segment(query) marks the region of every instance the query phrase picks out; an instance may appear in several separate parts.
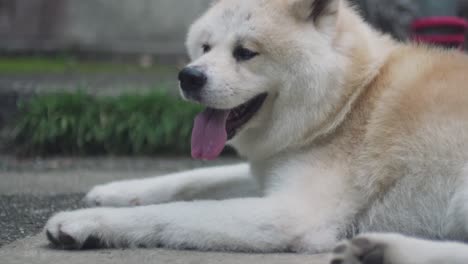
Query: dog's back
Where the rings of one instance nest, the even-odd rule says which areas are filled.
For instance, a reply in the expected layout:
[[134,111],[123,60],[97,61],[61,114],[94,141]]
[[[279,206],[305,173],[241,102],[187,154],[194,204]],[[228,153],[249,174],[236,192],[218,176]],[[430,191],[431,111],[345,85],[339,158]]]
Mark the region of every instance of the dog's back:
[[[468,56],[458,51],[448,51],[420,46],[406,45],[395,50],[370,87],[372,94],[366,102],[372,110],[366,128],[366,134],[356,173],[356,184],[362,190],[368,190],[368,197],[373,201],[362,212],[359,222],[359,231],[398,232],[432,239],[461,237],[460,231],[451,230],[454,220],[468,216],[468,206],[464,212],[464,216],[454,208],[462,209],[457,200],[457,193],[467,191],[468,175],[463,171],[468,161],[468,74]],[[468,232],[464,237],[468,240]]]

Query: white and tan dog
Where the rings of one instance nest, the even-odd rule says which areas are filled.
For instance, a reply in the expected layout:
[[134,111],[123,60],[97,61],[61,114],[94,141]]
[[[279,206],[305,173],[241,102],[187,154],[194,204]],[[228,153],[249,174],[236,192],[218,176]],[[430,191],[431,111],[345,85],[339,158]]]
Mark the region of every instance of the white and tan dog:
[[[85,197],[88,204],[107,207],[61,213],[51,218],[45,229],[50,241],[59,246],[76,249],[99,246],[126,247],[140,246],[257,252],[287,251],[317,253],[333,250],[332,263],[397,263],[401,264],[468,263],[468,246],[453,242],[432,242],[428,240],[468,241],[468,57],[460,52],[401,44],[373,30],[343,0],[219,0],[192,26],[186,43],[193,62],[180,73],[181,91],[186,98],[208,106],[196,119],[192,139],[192,154],[195,158],[212,159],[217,158],[227,142],[236,148],[240,154],[249,160],[249,164],[204,169],[157,178],[115,183],[96,187]],[[212,200],[199,200],[206,193],[213,194]],[[253,190],[241,198],[240,190]],[[428,241],[409,238],[403,235],[415,237]],[[338,244],[342,239],[353,240]],[[388,235],[385,231],[402,235]]]

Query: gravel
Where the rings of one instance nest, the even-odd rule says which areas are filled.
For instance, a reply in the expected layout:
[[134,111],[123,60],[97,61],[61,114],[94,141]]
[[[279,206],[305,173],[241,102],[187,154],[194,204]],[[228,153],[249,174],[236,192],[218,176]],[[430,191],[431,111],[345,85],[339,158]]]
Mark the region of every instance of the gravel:
[[40,232],[49,217],[59,211],[73,209],[77,209],[82,207],[81,200],[84,194],[67,194],[65,195],[42,196],[28,195],[0,195],[0,247],[6,244],[10,243],[19,239],[34,235]]

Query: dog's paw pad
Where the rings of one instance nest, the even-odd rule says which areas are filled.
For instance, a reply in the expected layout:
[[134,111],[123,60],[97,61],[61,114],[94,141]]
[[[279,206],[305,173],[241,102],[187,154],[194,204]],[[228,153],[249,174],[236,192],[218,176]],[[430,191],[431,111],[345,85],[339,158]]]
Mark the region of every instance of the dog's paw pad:
[[347,241],[339,245],[333,250],[332,259],[330,264],[384,264],[384,256],[385,246],[382,244],[373,242],[372,240],[365,237],[359,237],[349,241]]

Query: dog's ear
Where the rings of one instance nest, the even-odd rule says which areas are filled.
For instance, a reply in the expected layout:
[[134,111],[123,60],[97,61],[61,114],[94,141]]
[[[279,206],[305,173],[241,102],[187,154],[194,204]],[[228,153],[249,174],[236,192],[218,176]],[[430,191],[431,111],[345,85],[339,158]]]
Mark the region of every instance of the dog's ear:
[[311,20],[316,23],[318,23],[320,19],[327,17],[337,17],[341,0],[290,0],[292,4],[291,7],[293,13],[298,19],[305,20]]

